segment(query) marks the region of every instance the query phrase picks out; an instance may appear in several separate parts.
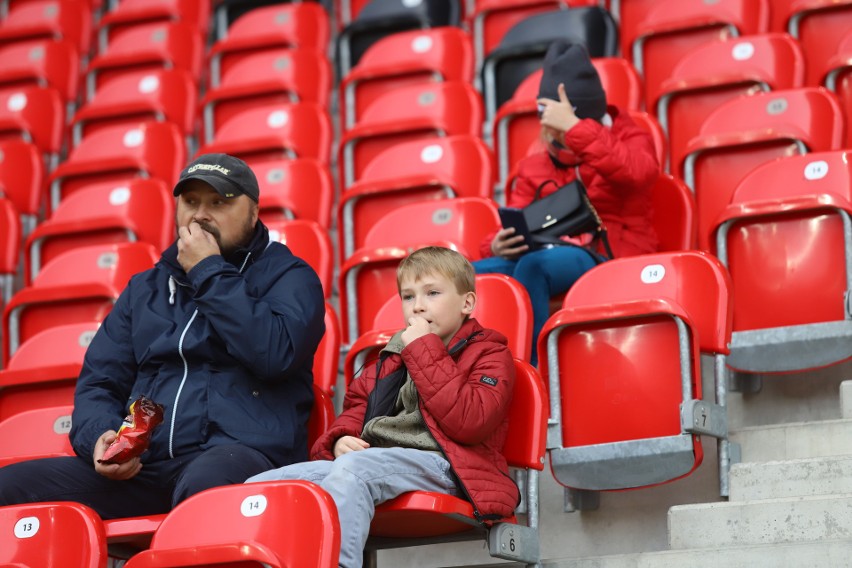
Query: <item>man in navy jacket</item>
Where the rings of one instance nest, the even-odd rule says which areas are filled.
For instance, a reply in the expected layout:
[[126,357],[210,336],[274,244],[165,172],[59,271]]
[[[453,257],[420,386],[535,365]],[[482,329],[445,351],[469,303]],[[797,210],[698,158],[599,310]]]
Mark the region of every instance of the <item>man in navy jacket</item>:
[[[317,273],[282,244],[269,241],[268,230],[258,218],[259,185],[252,171],[242,160],[223,154],[206,154],[185,167],[175,188],[177,240],[166,250],[155,267],[133,277],[89,345],[76,389],[70,437],[77,456],[27,461],[0,468],[0,505],[28,502],[66,500],[88,504],[105,519],[163,513],[191,495],[210,487],[241,482],[262,471],[307,459],[307,422],[313,401],[312,368],[314,354],[324,332],[324,297]],[[153,430],[148,451],[122,464],[99,463],[134,400],[143,395],[164,407],[164,422]]]

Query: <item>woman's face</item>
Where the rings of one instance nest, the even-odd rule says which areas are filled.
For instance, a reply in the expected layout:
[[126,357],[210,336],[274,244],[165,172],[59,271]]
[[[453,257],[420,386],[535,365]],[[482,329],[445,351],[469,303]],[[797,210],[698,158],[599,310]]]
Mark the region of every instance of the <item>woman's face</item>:
[[550,155],[559,162],[567,166],[575,166],[581,162],[580,158],[569,148],[562,143],[562,136],[560,132],[547,126],[542,126],[542,138],[545,146]]

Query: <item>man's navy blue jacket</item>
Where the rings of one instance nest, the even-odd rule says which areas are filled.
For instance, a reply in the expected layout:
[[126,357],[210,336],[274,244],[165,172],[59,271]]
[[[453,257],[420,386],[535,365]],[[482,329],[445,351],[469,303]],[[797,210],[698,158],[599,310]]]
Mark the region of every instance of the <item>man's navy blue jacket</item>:
[[226,259],[218,255],[205,258],[186,275],[177,260],[176,242],[166,250],[154,268],[133,276],[89,345],[76,388],[70,438],[77,455],[91,460],[96,441],[106,430],[118,430],[132,402],[142,394],[165,407],[164,422],[154,432],[143,462],[155,462],[193,453],[216,445],[239,443],[258,449],[278,466],[307,459],[307,422],[313,402],[312,369],[314,353],[324,332],[324,295],[316,272],[281,243],[269,242],[268,231],[259,220],[250,244]]

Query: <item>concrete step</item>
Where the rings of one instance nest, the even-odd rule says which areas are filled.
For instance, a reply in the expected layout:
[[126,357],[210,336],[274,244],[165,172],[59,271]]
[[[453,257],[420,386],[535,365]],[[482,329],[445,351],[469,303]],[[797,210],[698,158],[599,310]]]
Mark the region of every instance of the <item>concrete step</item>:
[[840,383],[840,405],[842,418],[848,419],[852,419],[852,380],[845,380]]
[[668,514],[669,549],[676,550],[703,548],[721,548],[736,546],[852,539],[852,493],[832,496],[820,496],[681,505],[672,507]]
[[[744,568],[767,567],[777,568],[834,567],[849,566],[852,558],[852,540],[836,540],[836,541],[724,547],[718,548],[652,552],[594,557],[545,560],[541,563],[542,568],[717,568],[721,566],[728,568]],[[523,564],[513,563],[476,565],[476,568],[523,568]]]
[[852,418],[820,421],[757,426],[738,429],[730,433],[730,440],[741,445],[743,462],[759,462],[834,456],[852,455]]
[[824,495],[852,494],[852,456],[839,456],[765,462],[746,462],[733,465],[731,469],[729,501],[733,502],[779,498],[787,498]]

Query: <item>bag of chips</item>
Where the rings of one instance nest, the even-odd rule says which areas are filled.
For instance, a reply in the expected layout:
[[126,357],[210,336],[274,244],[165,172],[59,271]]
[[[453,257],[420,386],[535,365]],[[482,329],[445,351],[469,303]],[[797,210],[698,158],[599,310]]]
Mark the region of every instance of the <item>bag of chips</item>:
[[164,408],[163,406],[142,395],[130,405],[130,413],[125,419],[118,431],[115,439],[98,462],[108,464],[120,464],[140,455],[147,449],[153,429],[163,422]]

